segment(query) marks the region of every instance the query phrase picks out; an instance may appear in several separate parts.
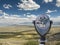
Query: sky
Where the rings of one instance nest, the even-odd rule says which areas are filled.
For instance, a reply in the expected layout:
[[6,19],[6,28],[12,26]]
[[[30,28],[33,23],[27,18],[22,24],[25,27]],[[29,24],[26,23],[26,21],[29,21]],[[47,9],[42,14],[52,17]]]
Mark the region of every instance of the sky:
[[0,0],[0,26],[9,25],[21,25],[28,24],[32,24],[32,21],[36,19],[37,16],[45,14],[48,15],[53,22],[54,25],[60,25],[60,0]]

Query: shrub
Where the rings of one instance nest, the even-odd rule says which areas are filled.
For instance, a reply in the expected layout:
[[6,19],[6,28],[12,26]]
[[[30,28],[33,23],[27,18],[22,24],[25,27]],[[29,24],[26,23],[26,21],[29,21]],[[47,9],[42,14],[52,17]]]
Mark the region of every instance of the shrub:
[[60,42],[56,44],[56,45],[60,45]]
[[28,42],[23,45],[38,45],[38,41],[28,41]]

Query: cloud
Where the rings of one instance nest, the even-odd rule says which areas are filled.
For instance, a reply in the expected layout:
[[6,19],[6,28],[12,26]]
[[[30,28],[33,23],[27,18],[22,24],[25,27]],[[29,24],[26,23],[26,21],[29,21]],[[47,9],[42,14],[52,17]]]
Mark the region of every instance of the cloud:
[[49,18],[53,21],[53,26],[60,26],[60,16],[56,16],[58,17],[53,17]]
[[32,0],[21,0],[22,3],[18,3],[17,8],[18,6],[19,10],[23,10],[21,9],[26,10],[35,10],[41,7],[39,6],[41,5],[39,5],[35,2]]
[[56,10],[50,10],[48,9],[46,13],[50,13],[58,11]]
[[59,7],[60,7],[60,0],[56,0],[56,6]]
[[54,22],[60,22],[60,16],[56,16],[58,17],[51,17],[51,20]]
[[[24,25],[32,23],[32,21],[36,19],[37,16],[33,14],[28,14],[30,15],[26,14],[25,13],[25,17],[22,17],[19,15],[14,14],[16,15],[10,15],[2,11],[3,13],[2,17],[1,15],[0,18],[0,26],[3,25],[3,26],[6,25],[16,25],[14,24],[19,25]],[[50,17],[50,18],[53,22],[54,23],[59,24],[60,26],[60,16],[56,16],[58,17]]]
[[2,6],[6,9],[10,9],[12,6],[9,4],[5,4]]
[[8,16],[10,14],[8,14],[4,12],[2,11],[4,10],[0,10],[0,15]]
[[54,1],[52,0],[44,0],[45,3],[52,2]]
[[29,22],[30,23],[32,23],[33,19],[34,21],[37,16],[33,15],[34,14],[28,15],[25,16],[27,17],[22,17],[19,15],[10,15],[4,12],[2,16],[0,16],[0,25],[4,25],[2,26],[7,25],[14,25],[14,24],[18,25],[22,25]]
[[25,14],[23,14],[24,16],[29,15],[31,14],[29,12]]
[[4,11],[0,10],[0,14],[4,13],[2,12]]
[[35,20],[37,16],[32,14],[31,15],[27,15],[27,17],[31,20]]
[[26,13],[29,14],[31,13]]
[[49,16],[50,19],[51,15],[49,14],[45,14]]
[[60,16],[55,16],[57,17],[50,17],[50,19],[53,23],[52,26],[58,26],[59,28],[60,24]]

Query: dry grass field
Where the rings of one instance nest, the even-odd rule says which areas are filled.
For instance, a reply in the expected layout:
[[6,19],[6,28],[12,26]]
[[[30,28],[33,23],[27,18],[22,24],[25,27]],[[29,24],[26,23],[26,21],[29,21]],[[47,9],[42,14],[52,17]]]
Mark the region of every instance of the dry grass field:
[[[39,41],[38,41],[40,37],[35,30],[34,26],[10,26],[6,27],[0,27],[0,45],[38,45],[39,43]],[[60,45],[60,27],[52,27],[50,31],[47,35],[46,38],[47,40],[46,45]]]

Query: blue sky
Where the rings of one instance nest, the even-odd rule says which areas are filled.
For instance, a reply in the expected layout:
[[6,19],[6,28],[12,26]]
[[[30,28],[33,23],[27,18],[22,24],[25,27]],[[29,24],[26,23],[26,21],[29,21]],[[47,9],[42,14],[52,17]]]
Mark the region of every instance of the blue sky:
[[36,19],[37,16],[42,14],[46,14],[51,17],[49,18],[52,20],[53,20],[54,23],[59,24],[60,24],[60,20],[59,22],[60,16],[60,0],[0,0],[0,24],[4,25],[5,24],[10,24],[8,25],[13,24],[21,24],[22,23],[23,24],[28,22],[32,22],[35,18]]

